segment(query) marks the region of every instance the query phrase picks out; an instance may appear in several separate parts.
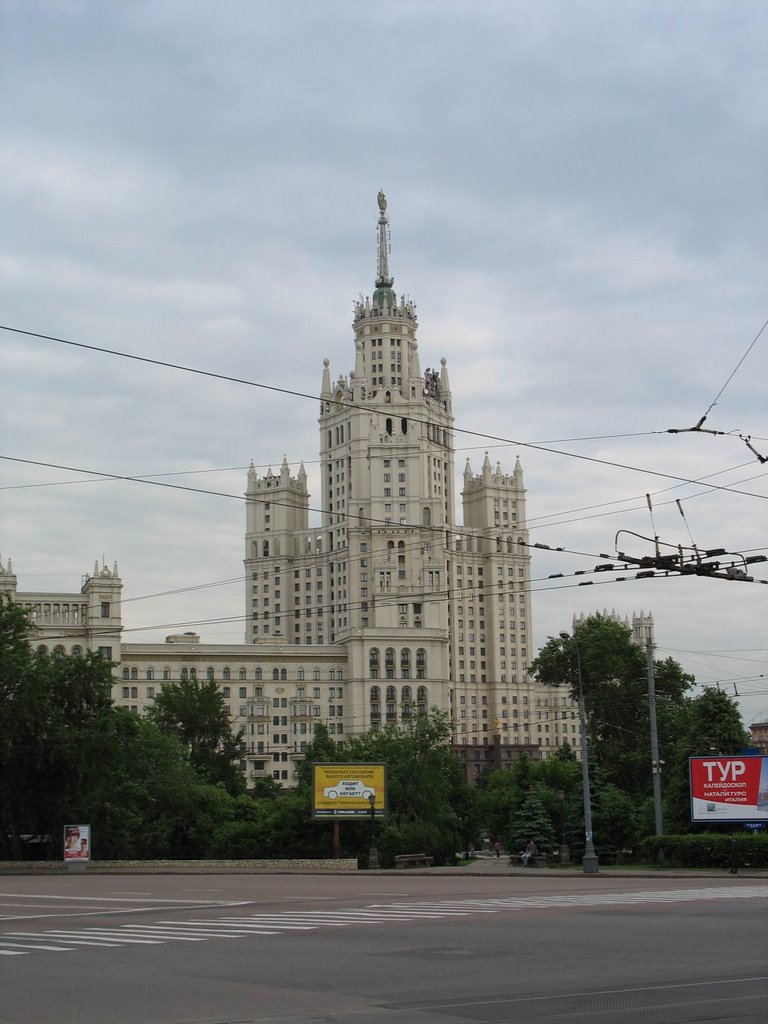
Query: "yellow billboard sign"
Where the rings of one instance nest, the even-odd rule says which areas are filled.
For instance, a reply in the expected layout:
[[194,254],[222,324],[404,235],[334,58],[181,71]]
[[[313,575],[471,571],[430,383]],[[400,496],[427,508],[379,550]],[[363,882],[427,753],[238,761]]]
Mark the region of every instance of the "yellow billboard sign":
[[383,818],[386,812],[386,765],[365,763],[313,763],[313,817],[338,819],[368,817]]

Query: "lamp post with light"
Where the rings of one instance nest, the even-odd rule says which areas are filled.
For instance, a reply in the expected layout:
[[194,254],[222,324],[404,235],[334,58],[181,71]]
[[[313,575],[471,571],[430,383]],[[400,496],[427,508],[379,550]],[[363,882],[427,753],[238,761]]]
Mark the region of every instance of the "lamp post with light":
[[579,648],[576,637],[564,631],[559,634],[561,639],[571,642],[575,652],[578,681],[579,703],[580,736],[584,813],[585,841],[585,849],[582,861],[583,874],[597,874],[599,870],[599,861],[594,849],[592,827],[592,818],[589,773],[588,752],[585,709],[582,674]]

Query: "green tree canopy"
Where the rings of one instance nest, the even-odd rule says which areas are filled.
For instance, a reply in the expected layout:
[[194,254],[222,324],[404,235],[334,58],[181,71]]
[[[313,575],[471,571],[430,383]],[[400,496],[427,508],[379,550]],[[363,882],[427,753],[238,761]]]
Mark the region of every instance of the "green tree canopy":
[[[465,782],[462,766],[450,749],[450,727],[447,715],[434,711],[430,714],[415,717],[408,728],[387,727],[378,733],[372,731],[339,744],[332,740],[323,726],[317,728],[313,742],[308,746],[305,763],[299,768],[300,783],[309,790],[312,762],[345,762],[382,763],[387,764],[388,816],[376,825],[377,845],[382,863],[391,863],[397,853],[424,852],[435,857],[437,862],[451,861],[467,832],[472,833],[477,826],[477,799]],[[349,823],[343,826],[344,842],[362,856],[370,841],[369,825]]]
[[29,643],[35,632],[24,609],[0,596],[0,852],[15,859],[23,855],[23,835],[49,837],[51,855],[56,859],[64,823],[85,822],[93,826],[93,850],[98,859],[203,856],[210,849],[211,838],[224,823],[246,819],[253,803],[248,796],[236,800],[221,786],[207,784],[190,762],[179,738],[111,704],[111,664],[95,653],[60,658],[33,654]]
[[182,679],[178,682],[164,685],[156,696],[154,703],[147,711],[147,719],[163,732],[176,738],[185,750],[190,764],[210,783],[223,783],[229,792],[235,795],[244,792],[244,781],[239,766],[241,733],[233,735],[223,695],[213,680]]
[[[633,640],[629,628],[596,614],[579,626],[573,637],[550,638],[531,665],[531,671],[544,684],[552,686],[567,685],[573,699],[578,700],[580,680],[583,688],[590,758],[601,771],[603,780],[640,799],[649,793],[652,785],[650,766],[650,734],[647,655]],[[674,742],[685,707],[685,696],[693,681],[672,658],[654,664],[658,736],[662,759]]]
[[697,697],[687,702],[675,741],[666,757],[665,774],[665,822],[667,829],[685,832],[691,829],[690,810],[689,757],[716,754],[737,754],[750,744],[750,737],[744,727],[738,706],[732,698],[717,689],[707,689]]
[[110,663],[91,652],[82,657],[56,658],[32,654],[29,642],[34,630],[25,609],[0,594],[0,846],[7,855],[19,856],[21,835],[60,835],[63,824],[73,811],[86,780],[100,770],[100,760],[112,717]]

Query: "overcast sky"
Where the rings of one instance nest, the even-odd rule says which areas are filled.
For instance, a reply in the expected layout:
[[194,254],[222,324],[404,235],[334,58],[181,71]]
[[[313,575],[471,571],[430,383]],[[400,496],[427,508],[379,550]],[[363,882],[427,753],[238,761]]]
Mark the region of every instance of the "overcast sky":
[[[610,574],[574,578],[615,551],[652,554],[649,538],[752,555],[768,553],[768,468],[746,446],[768,456],[768,343],[767,273],[768,5],[756,2],[513,2],[446,0],[104,3],[73,0],[2,0],[1,115],[3,325],[316,396],[326,356],[334,377],[353,368],[352,302],[374,288],[378,188],[388,196],[395,289],[417,302],[422,368],[447,358],[456,415],[457,474],[489,457],[509,471],[520,456],[528,492],[530,540],[567,549],[535,556],[533,611],[537,647],[584,611],[653,611],[659,657],[675,657],[703,683],[738,692],[746,722],[768,719],[768,586],[709,579],[617,580]],[[76,590],[97,559],[118,562],[123,581],[125,640],[162,640],[168,632],[196,628],[205,641],[242,641],[245,469],[304,461],[319,506],[317,401],[4,331],[0,333],[0,555],[11,558],[22,590]],[[706,426],[727,435],[666,432],[696,424],[709,409]],[[146,477],[149,482],[103,479],[93,473]]]

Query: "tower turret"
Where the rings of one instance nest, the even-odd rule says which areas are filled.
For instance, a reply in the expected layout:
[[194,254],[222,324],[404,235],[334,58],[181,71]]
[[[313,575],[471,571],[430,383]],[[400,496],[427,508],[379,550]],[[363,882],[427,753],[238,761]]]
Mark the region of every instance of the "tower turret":
[[390,275],[388,265],[388,256],[390,247],[388,218],[386,213],[387,201],[384,193],[380,190],[377,197],[380,213],[378,224],[378,253],[376,287],[373,297],[373,304],[383,309],[387,307],[391,309],[396,307],[396,296],[393,288],[394,278]]
[[15,598],[17,587],[17,578],[14,573],[10,557],[4,567],[0,558],[0,593],[5,593],[12,598]]

